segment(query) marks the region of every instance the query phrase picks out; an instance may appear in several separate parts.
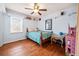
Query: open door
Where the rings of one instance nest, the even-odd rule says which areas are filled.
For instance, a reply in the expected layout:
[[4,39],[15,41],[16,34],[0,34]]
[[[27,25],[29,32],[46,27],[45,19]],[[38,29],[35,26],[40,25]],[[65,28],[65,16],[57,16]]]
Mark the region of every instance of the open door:
[[75,53],[76,51],[75,55],[79,56],[79,4],[77,4],[77,25],[76,36],[76,45],[75,48],[76,46]]

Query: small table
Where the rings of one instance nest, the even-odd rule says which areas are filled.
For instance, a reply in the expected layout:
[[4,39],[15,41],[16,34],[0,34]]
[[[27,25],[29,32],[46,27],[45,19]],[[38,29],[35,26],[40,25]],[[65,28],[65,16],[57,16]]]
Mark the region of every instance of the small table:
[[61,42],[61,47],[63,47],[63,40],[64,36],[52,35],[51,38],[51,45],[54,40],[55,44],[57,40],[60,40]]
[[52,37],[51,35],[51,45],[53,41],[56,43],[56,37]]

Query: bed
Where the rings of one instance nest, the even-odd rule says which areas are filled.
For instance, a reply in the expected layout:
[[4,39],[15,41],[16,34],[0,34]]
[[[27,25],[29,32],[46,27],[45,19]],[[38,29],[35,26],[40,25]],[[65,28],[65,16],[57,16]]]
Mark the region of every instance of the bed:
[[53,32],[41,31],[36,31],[32,30],[34,31],[27,31],[27,38],[28,38],[39,44],[41,47],[44,42],[50,37],[51,37],[52,33]]

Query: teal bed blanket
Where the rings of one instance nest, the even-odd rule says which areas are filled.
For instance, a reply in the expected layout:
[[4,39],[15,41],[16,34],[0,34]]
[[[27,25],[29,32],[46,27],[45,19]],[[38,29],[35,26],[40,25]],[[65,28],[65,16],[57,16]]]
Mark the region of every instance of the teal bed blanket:
[[51,36],[51,32],[43,32],[39,31],[37,32],[28,32],[27,37],[36,42],[39,44],[41,43],[41,39],[39,38],[41,38],[41,34],[42,34],[42,38],[45,39],[46,39]]

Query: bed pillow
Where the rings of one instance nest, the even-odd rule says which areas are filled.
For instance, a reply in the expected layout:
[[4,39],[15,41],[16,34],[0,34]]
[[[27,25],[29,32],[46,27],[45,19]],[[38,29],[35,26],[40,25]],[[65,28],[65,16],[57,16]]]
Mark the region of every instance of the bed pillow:
[[37,30],[37,28],[28,28],[28,32],[36,32]]

